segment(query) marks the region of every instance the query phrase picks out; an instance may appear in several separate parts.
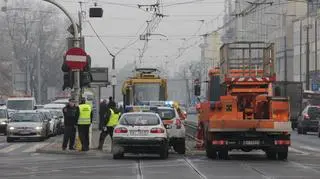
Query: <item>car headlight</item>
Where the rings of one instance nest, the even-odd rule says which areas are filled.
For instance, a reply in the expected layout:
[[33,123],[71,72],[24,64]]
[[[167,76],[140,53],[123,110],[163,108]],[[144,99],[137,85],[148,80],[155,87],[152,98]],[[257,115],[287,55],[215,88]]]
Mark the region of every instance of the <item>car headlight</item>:
[[41,130],[43,128],[41,126],[37,126],[35,129],[37,130]]
[[14,130],[16,128],[12,127],[9,127],[9,130]]
[[1,124],[4,125],[6,124],[6,121],[2,121]]

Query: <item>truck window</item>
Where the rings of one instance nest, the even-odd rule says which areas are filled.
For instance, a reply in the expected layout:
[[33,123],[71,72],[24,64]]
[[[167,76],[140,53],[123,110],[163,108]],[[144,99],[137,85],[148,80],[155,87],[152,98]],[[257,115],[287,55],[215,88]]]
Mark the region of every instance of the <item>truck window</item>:
[[7,107],[8,109],[21,110],[32,110],[34,109],[34,105],[32,100],[8,100],[7,103]]
[[159,101],[160,95],[160,84],[135,84],[134,87],[134,94],[135,100],[136,102],[149,101]]

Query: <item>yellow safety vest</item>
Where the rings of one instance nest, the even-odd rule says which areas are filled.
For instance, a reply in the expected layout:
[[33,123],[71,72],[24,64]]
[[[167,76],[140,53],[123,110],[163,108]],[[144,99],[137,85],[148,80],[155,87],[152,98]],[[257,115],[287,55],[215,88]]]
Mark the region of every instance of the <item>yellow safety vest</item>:
[[122,113],[115,114],[113,110],[111,108],[110,110],[111,114],[110,117],[109,122],[108,120],[107,126],[112,127],[116,126],[118,123],[119,118],[121,114]]
[[91,124],[91,110],[92,110],[90,105],[88,104],[81,104],[80,106],[79,104],[79,109],[80,113],[78,123],[78,125],[87,125]]

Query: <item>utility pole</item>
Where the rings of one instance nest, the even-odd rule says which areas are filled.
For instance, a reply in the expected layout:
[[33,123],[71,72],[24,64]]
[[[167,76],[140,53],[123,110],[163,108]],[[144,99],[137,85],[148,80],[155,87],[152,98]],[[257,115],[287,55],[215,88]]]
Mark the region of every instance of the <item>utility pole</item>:
[[307,6],[307,24],[306,29],[307,33],[306,42],[306,90],[309,90],[310,88],[310,77],[309,70],[310,56],[309,41],[309,30],[310,26],[309,21],[309,3]]
[[302,82],[302,20],[300,20],[300,69],[299,67],[300,73],[300,82]]
[[315,70],[317,76],[318,74],[318,60],[317,45],[317,17],[315,17]]
[[117,82],[116,81],[115,63],[115,57],[116,56],[112,55],[112,95],[114,102],[115,100],[115,87]]
[[37,91],[37,95],[38,99],[37,99],[39,104],[41,104],[42,100],[41,95],[41,63],[40,52],[41,54],[40,48],[38,48],[37,63],[37,88],[38,86]]
[[284,29],[283,27],[284,31],[284,59],[285,65],[284,63],[285,71],[284,77],[285,85],[284,95],[287,96],[287,84],[288,80],[287,75],[287,64],[288,66],[287,57],[287,21],[286,14],[283,14],[283,19]]
[[[54,5],[64,12],[64,14],[68,17],[72,24],[74,31],[74,35],[73,33],[74,38],[74,42],[73,46],[76,47],[80,47],[79,40],[79,35],[76,23],[75,22],[70,13],[59,3],[53,0],[42,0]],[[71,96],[75,99],[76,105],[80,104],[79,103],[80,97],[80,70],[75,70],[74,73],[74,89]]]
[[[201,62],[200,77],[200,83],[202,84],[201,82],[203,81],[202,76],[208,76],[204,73],[206,73],[206,69],[205,66],[206,68],[205,62],[206,64],[205,59],[205,51],[208,46],[207,39],[208,34],[203,34],[205,35],[202,35],[204,39],[204,43],[200,44],[199,46],[201,49]],[[201,91],[203,91],[204,88],[203,87]],[[202,94],[204,94],[203,92]]]

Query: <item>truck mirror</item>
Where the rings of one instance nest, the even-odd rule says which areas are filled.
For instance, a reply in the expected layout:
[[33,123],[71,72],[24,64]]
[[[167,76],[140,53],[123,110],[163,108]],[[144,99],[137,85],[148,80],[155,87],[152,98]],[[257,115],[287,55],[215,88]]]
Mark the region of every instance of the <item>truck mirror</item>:
[[201,88],[200,85],[195,85],[194,90],[194,95],[196,96],[200,96],[201,92]]

